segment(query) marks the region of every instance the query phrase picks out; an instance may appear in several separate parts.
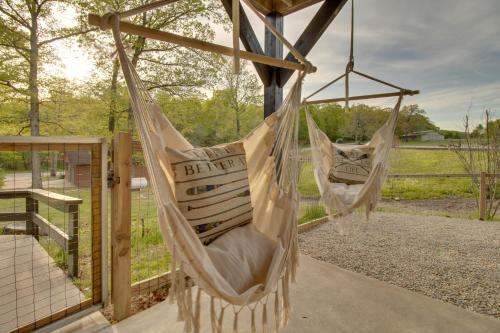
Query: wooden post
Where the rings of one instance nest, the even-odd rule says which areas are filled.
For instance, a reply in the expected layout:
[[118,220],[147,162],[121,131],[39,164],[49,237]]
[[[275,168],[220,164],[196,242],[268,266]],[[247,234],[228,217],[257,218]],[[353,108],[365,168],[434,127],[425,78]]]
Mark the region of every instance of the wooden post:
[[122,320],[130,315],[131,303],[131,185],[131,151],[132,147],[131,136],[129,133],[118,133],[113,140],[113,174],[116,181],[112,189],[111,241],[112,261],[112,302],[114,306],[114,318],[117,320]]
[[481,172],[480,177],[480,190],[479,211],[479,219],[481,220],[485,220],[486,212],[487,191],[487,185],[486,176],[487,178],[486,172]]
[[103,216],[102,211],[103,180],[101,168],[102,160],[102,148],[101,144],[93,144],[91,148],[91,200],[92,222],[92,226],[91,230],[92,234],[92,267],[92,298],[93,304],[99,304],[103,300],[102,293],[103,283],[105,283],[102,278],[103,274],[102,267],[103,260],[102,235],[102,228],[107,228],[107,216]]
[[33,219],[33,215],[38,212],[38,201],[34,199],[29,196],[27,196],[25,200],[26,206],[26,234],[29,235],[33,235],[38,241],[38,230],[36,225],[34,224]]
[[69,218],[68,223],[68,256],[67,260],[68,264],[68,275],[71,277],[78,277],[79,273],[78,257],[79,247],[79,237],[78,233],[79,227],[79,218],[78,205],[74,204],[68,206],[68,214]]
[[[270,67],[270,84],[264,87],[264,117],[267,117],[276,111],[281,106],[283,98],[283,88],[280,87],[279,68],[274,67]],[[280,59],[283,57],[283,45],[266,27],[265,32],[265,55]],[[274,12],[266,15],[266,20],[270,21],[277,30],[282,33],[283,31],[283,16],[278,13]]]

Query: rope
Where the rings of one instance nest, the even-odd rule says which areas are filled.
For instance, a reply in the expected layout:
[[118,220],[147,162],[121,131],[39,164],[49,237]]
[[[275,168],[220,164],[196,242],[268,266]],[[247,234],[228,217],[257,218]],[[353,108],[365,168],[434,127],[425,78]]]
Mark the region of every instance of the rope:
[[239,0],[232,0],[232,11],[233,33],[233,73],[237,75],[240,71],[240,60],[239,53],[240,49],[239,46],[240,24],[240,11],[239,13],[240,4]]
[[249,0],[242,0],[254,13],[264,24],[279,41],[288,48],[288,49],[297,60],[306,67],[305,70],[306,73],[311,73],[313,68],[312,64],[279,32],[270,22],[265,19],[262,15],[253,5]]

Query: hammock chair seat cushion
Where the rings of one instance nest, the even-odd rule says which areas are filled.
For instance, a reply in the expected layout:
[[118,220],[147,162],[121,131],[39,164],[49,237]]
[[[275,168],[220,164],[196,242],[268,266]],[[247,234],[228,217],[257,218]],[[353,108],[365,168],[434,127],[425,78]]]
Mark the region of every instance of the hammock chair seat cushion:
[[341,200],[344,205],[352,205],[355,201],[358,195],[362,189],[363,188],[363,184],[353,184],[351,185],[343,183],[333,183],[332,185],[332,189],[338,196],[339,200]]
[[274,256],[283,251],[275,251],[280,247],[278,243],[257,230],[252,222],[243,226],[234,228],[216,239],[206,247],[207,252],[216,268],[223,277],[229,282],[236,292],[242,293],[254,286],[258,284],[265,284],[269,269],[273,260]]
[[252,207],[246,161],[245,150],[241,141],[212,147],[196,148],[181,151],[176,149],[168,148],[175,179],[175,192],[179,209],[189,222],[202,242],[206,245],[221,235],[238,226],[251,222],[252,218]]

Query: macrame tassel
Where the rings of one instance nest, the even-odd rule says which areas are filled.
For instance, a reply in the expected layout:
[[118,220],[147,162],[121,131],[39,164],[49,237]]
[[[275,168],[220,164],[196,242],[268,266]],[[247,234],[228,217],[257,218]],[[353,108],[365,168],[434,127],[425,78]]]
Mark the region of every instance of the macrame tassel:
[[178,309],[178,321],[181,321],[186,320],[185,299],[185,278],[183,270],[183,265],[181,261],[177,277],[178,275],[178,278],[176,290],[176,294]]
[[193,287],[189,286],[186,288],[185,301],[186,312],[185,321],[185,332],[188,333],[192,332],[193,325],[193,314],[192,293],[192,288]]
[[235,311],[234,313],[233,322],[233,333],[238,333],[238,321],[239,311]]
[[171,272],[171,285],[169,291],[169,295],[168,299],[170,304],[173,304],[176,297],[177,279],[177,273],[176,275],[177,267],[177,261],[176,248],[175,243],[173,243],[172,247],[172,251]]
[[218,324],[215,306],[215,300],[214,296],[211,296],[210,307],[210,317],[211,321],[212,333],[218,333],[219,329],[218,328]]
[[288,322],[289,318],[290,303],[289,296],[289,276],[288,272],[285,272],[285,276],[282,280],[282,294],[283,302],[283,323],[284,327]]
[[195,333],[199,333],[200,331],[200,310],[201,294],[201,290],[202,289],[198,288],[196,296],[195,306],[194,310],[193,325],[193,332]]
[[255,311],[256,307],[255,306],[252,310],[251,308],[251,333],[256,333],[256,326],[255,315]]
[[264,333],[268,331],[268,327],[267,310],[267,301],[263,304],[262,311],[262,332],[264,332]]
[[275,293],[274,306],[274,328],[273,332],[278,332],[280,328],[281,324],[280,309],[280,302],[278,294],[279,288],[278,286],[277,289]]
[[219,315],[218,322],[218,332],[216,333],[222,333],[223,323],[224,314],[225,310],[225,307],[221,307],[221,311]]

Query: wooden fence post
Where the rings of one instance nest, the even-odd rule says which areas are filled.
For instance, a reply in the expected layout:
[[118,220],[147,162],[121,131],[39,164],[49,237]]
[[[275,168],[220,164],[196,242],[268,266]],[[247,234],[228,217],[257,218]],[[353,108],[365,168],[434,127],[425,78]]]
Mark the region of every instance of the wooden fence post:
[[68,214],[69,218],[68,223],[68,256],[67,260],[68,266],[68,275],[71,277],[78,277],[79,275],[78,257],[79,247],[79,237],[78,233],[79,227],[79,219],[78,204],[73,204],[68,206]]
[[479,211],[479,218],[480,220],[484,220],[486,215],[486,211],[487,191],[487,185],[486,176],[487,178],[486,172],[481,172],[480,177],[480,190]]
[[27,212],[26,221],[26,233],[29,235],[33,235],[37,240],[39,239],[38,234],[37,226],[35,225],[33,221],[33,217],[34,213],[38,213],[38,201],[35,200],[29,196],[27,196],[25,200],[26,206],[26,214]]
[[112,190],[112,200],[111,233],[112,243],[111,247],[112,255],[112,302],[114,306],[114,318],[117,320],[122,320],[130,315],[131,303],[131,183],[131,151],[132,145],[130,133],[118,133],[113,140],[113,173],[115,180]]

